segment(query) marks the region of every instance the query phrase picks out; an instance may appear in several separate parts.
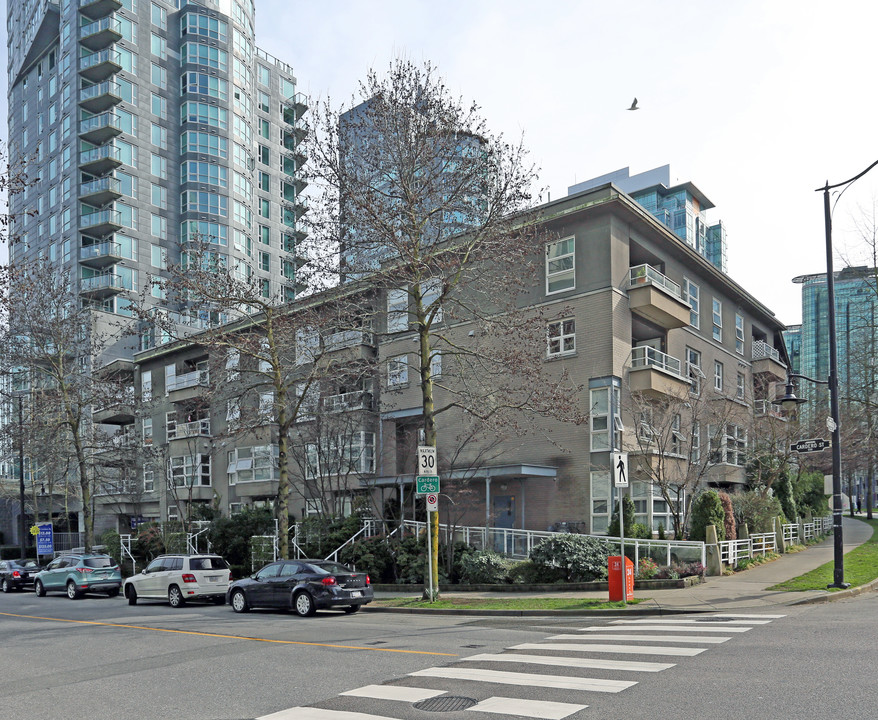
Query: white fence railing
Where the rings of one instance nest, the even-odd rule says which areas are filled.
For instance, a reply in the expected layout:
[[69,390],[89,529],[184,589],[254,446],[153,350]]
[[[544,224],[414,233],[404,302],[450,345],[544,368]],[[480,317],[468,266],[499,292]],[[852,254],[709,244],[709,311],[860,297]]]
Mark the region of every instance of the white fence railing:
[[[526,559],[536,545],[545,540],[565,533],[502,528],[468,527],[451,527],[441,523],[438,528],[446,543],[461,541],[479,550],[490,550],[517,559]],[[659,564],[667,566],[695,562],[701,562],[703,566],[706,561],[705,543],[696,541],[637,539],[626,538],[624,542],[627,552],[633,547],[635,563],[639,563],[640,558],[649,557]],[[426,529],[426,523],[421,521],[405,520],[402,527],[418,534]],[[619,552],[621,538],[602,535],[586,535],[594,538],[609,542],[614,551]]]
[[797,524],[792,523],[790,524],[785,524],[782,526],[784,542],[790,544],[799,544],[798,528]]

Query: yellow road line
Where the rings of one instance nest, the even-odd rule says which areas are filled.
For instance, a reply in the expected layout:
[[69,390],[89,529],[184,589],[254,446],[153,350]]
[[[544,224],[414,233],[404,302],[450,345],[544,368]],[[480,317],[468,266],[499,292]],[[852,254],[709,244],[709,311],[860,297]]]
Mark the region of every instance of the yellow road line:
[[380,652],[458,657],[456,654],[438,652],[356,646],[298,641],[292,641],[243,636],[159,628],[154,627],[68,619],[25,615],[0,612],[0,616],[78,624],[141,630],[227,639],[246,640],[259,642],[343,649],[375,651]]

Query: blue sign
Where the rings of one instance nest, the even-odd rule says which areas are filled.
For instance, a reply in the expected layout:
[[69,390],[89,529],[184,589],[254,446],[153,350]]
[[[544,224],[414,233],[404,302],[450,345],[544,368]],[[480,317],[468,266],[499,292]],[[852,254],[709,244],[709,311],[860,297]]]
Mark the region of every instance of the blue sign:
[[50,555],[54,553],[53,534],[53,528],[51,523],[42,523],[38,525],[37,546],[37,555]]

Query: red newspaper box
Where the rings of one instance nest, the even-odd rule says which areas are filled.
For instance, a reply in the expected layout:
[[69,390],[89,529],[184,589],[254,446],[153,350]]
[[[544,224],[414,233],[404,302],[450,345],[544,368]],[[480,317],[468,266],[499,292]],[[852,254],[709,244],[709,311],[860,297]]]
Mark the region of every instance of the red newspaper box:
[[609,601],[628,601],[633,600],[634,594],[634,564],[629,558],[625,557],[625,571],[623,580],[622,563],[622,556],[610,556],[608,559],[608,574],[609,596]]

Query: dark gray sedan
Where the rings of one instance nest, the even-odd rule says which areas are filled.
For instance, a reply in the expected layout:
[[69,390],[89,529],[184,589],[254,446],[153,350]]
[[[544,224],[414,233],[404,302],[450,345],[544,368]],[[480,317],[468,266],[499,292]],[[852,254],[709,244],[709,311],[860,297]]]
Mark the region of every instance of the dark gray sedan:
[[354,613],[374,598],[368,574],[357,572],[337,562],[322,560],[280,560],[267,565],[250,577],[236,581],[229,587],[227,599],[235,612],[241,613],[256,607],[273,607],[294,610],[299,616],[311,616],[319,609],[339,608],[348,613]]

